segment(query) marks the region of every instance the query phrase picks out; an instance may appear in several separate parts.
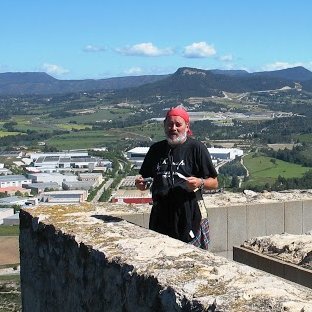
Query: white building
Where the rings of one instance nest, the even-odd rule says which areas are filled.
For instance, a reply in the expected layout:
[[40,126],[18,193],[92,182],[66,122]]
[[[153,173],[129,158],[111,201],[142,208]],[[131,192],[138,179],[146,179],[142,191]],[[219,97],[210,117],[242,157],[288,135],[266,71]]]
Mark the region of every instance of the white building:
[[10,169],[5,168],[4,164],[2,163],[0,163],[0,175],[9,175],[13,173],[9,170]]
[[31,161],[35,161],[40,158],[43,157],[84,157],[88,156],[88,152],[86,151],[84,152],[53,152],[47,153],[49,152],[39,153],[36,152],[32,153],[27,153],[27,156],[29,156],[31,160]]
[[26,202],[28,202],[28,197],[14,196],[9,196],[0,199],[0,206],[4,206],[11,207],[14,205],[22,206],[25,205]]
[[31,179],[24,177],[26,176],[20,175],[7,175],[3,176],[0,176],[0,188],[15,187],[22,187],[23,185],[27,185],[32,183]]
[[33,166],[29,166],[25,169],[29,172],[49,172],[72,171],[92,171],[96,168],[98,170],[111,167],[111,162],[102,159],[98,157],[89,156],[87,152],[71,152],[69,153],[36,153],[30,154],[32,161]]
[[47,183],[54,182],[61,186],[62,186],[62,182],[66,181],[71,182],[73,182],[78,181],[78,177],[76,175],[72,174],[65,174],[57,173],[53,172],[55,173],[36,173],[28,174],[28,176],[34,184],[35,183]]
[[132,149],[128,151],[127,150],[126,157],[136,168],[140,168],[147,153],[149,149],[149,147],[136,147]]
[[9,226],[15,225],[19,225],[20,221],[19,223],[19,212],[16,213],[10,216],[3,218],[3,225],[11,225]]
[[208,150],[212,158],[222,160],[233,160],[237,157],[243,156],[243,150],[235,148],[208,148]]
[[[243,156],[243,150],[235,148],[208,148],[208,150],[215,165],[217,161],[222,160],[232,160],[239,156]],[[149,147],[136,147],[126,152],[126,156],[129,161],[134,164],[135,167],[140,168],[147,153],[149,149]]]
[[66,191],[60,191],[44,192],[40,194],[39,201],[46,203],[60,203],[65,204],[76,203],[80,203],[85,202],[88,196],[88,191],[84,190],[70,190]]
[[89,182],[95,182],[93,183],[97,186],[100,185],[103,181],[103,175],[100,173],[80,173],[78,177],[78,178],[80,181]]
[[0,224],[3,224],[3,219],[4,219],[13,215],[14,215],[14,208],[0,208]]

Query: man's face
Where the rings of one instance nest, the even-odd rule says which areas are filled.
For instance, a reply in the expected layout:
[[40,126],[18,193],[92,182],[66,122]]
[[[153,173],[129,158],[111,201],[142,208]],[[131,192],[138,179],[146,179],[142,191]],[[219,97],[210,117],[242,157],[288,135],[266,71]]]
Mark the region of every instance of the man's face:
[[165,132],[167,139],[170,144],[179,144],[183,143],[186,139],[188,130],[189,130],[189,126],[182,117],[178,116],[171,116],[165,119],[164,126]]

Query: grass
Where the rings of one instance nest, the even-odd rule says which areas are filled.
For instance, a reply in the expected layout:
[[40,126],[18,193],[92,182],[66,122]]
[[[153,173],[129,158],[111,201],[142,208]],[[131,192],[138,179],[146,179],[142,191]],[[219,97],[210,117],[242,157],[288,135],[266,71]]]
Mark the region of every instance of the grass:
[[288,178],[303,177],[304,173],[312,169],[312,168],[290,163],[276,159],[272,161],[272,157],[260,156],[252,156],[255,154],[249,154],[244,157],[244,164],[247,168],[249,172],[250,176],[247,184],[253,183],[253,184],[257,183],[259,184],[272,183],[272,180],[276,180],[279,175],[287,179]]
[[83,131],[81,132],[74,132],[67,134],[56,136],[46,141],[48,145],[53,146],[59,149],[63,149],[68,150],[66,149],[86,148],[90,148],[98,146],[105,146],[105,144],[115,142],[122,139],[114,134],[110,134],[104,131]]
[[[17,268],[20,264],[21,263],[17,263],[13,264],[6,264],[0,265],[0,269],[13,268]],[[1,277],[5,276],[7,275],[0,275],[0,279],[1,281]],[[15,276],[15,275],[16,274],[12,275]]]
[[12,132],[0,130],[0,137],[10,136],[15,135],[22,134],[22,132]]
[[90,113],[62,119],[60,119],[61,122],[72,121],[76,121],[79,125],[79,123],[84,124],[99,122],[101,122],[111,120],[119,120],[125,119],[129,115],[133,113],[133,109],[99,109],[92,107],[90,107],[90,109],[94,109],[95,111],[94,113]]
[[60,124],[55,125],[61,129],[68,130],[74,130],[72,129],[79,130],[86,129],[90,130],[91,128],[91,126],[86,125],[82,124],[78,124],[66,123],[67,124],[62,123]]
[[296,139],[299,139],[300,142],[311,143],[312,143],[312,135],[310,134],[302,134],[298,136],[297,135]]
[[55,147],[59,149],[66,149],[89,148],[100,146],[104,146],[107,144],[116,143],[116,144],[120,141],[128,140],[141,141],[149,141],[151,137],[155,140],[163,138],[164,136],[162,127],[156,124],[149,124],[140,126],[116,129],[104,130],[85,130],[77,132],[72,132],[67,134],[59,135],[47,140],[47,144]]
[[19,226],[0,225],[0,236],[19,236]]

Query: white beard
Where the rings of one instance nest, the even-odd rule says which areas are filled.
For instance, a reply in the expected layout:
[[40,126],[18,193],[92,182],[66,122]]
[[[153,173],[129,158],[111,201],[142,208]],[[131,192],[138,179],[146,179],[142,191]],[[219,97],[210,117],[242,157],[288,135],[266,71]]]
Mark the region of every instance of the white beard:
[[167,142],[171,145],[176,145],[184,143],[187,137],[187,131],[185,131],[185,132],[181,134],[177,137],[173,139],[172,139],[167,136]]

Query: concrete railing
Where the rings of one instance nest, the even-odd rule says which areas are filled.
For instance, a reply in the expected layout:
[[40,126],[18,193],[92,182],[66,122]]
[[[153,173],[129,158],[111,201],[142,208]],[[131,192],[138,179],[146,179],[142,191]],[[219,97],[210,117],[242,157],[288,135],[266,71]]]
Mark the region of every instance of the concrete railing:
[[[206,203],[208,216],[210,223],[210,235],[211,239],[209,251],[231,256],[233,246],[240,246],[246,240],[254,237],[285,233],[296,234],[302,234],[312,230],[312,200],[305,200],[303,201],[294,201],[251,204],[246,204],[218,207],[210,207]],[[124,219],[135,224],[148,228],[149,216],[149,211],[119,215]]]

